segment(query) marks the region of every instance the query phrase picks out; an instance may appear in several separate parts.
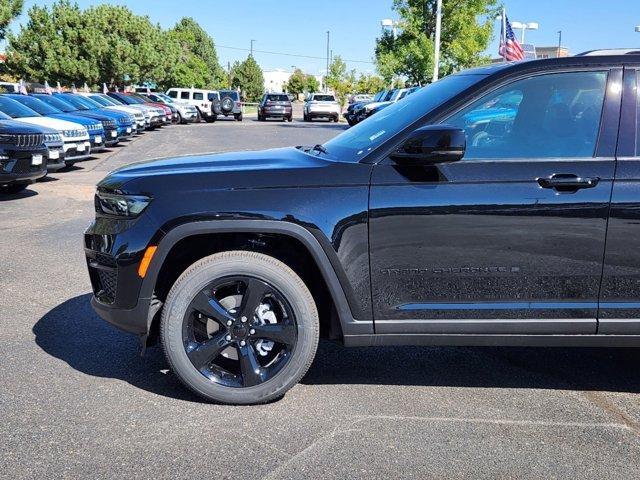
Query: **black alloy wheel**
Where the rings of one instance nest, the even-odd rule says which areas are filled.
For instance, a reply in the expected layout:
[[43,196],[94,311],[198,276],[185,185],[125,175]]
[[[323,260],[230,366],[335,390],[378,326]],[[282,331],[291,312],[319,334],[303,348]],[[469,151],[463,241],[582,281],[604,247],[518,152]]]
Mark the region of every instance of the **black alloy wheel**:
[[171,369],[186,386],[206,399],[229,404],[248,404],[263,403],[280,397],[298,382],[307,371],[315,355],[319,336],[319,319],[314,299],[303,280],[286,264],[268,255],[249,251],[227,251],[204,257],[185,270],[171,288],[163,307],[160,326],[161,343]]
[[253,277],[238,276],[218,279],[212,282],[196,295],[187,309],[183,325],[183,338],[185,350],[194,367],[212,382],[229,387],[251,387],[272,379],[289,361],[297,340],[297,328],[294,314],[287,300],[269,283]]

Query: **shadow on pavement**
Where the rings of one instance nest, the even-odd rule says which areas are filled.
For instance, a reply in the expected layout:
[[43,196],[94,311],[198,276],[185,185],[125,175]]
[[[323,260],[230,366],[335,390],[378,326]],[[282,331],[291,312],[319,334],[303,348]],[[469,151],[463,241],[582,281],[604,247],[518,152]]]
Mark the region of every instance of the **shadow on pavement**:
[[18,193],[12,194],[5,194],[0,192],[0,202],[6,201],[17,200],[26,198],[38,195],[38,192],[34,190],[31,190],[32,184],[24,190]]
[[50,355],[63,361],[76,370],[88,375],[122,380],[134,386],[159,395],[190,401],[201,401],[197,396],[184,387],[174,375],[162,373],[168,366],[160,349],[154,348],[148,350],[144,357],[139,356],[139,342],[135,336],[122,332],[111,326],[97,316],[90,305],[91,294],[85,294],[70,299],[52,309],[34,325],[33,331],[37,345]]
[[[640,349],[592,348],[432,347],[390,347],[346,348],[331,342],[321,341],[315,360],[302,383],[309,385],[344,384],[358,384],[549,389],[625,392],[640,393]],[[84,294],[68,300],[51,310],[37,322],[33,328],[37,345],[50,355],[64,361],[73,368],[88,375],[123,380],[136,387],[164,396],[190,401],[202,401],[183,386],[174,375],[161,372],[168,367],[161,350],[156,347],[149,349],[144,357],[140,357],[137,338],[113,328],[98,317],[90,306],[91,294]]]

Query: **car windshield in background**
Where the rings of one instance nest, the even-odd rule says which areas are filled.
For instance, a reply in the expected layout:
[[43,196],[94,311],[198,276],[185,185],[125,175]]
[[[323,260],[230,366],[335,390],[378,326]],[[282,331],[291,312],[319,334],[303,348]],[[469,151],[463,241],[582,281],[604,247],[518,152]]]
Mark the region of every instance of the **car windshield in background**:
[[170,97],[164,94],[158,93],[153,94],[158,98],[168,103],[175,103],[173,99]]
[[344,161],[358,162],[374,149],[404,129],[418,120],[430,111],[485,77],[481,75],[452,75],[420,89],[407,99],[393,104],[378,113],[341,134],[324,144],[329,156]]
[[274,101],[287,102],[289,101],[289,97],[287,95],[283,94],[279,95],[267,95],[267,100],[270,101]]
[[93,96],[90,97],[90,98],[102,106],[113,106],[114,104],[109,102],[104,98],[97,95]]
[[14,97],[8,97],[15,100],[42,115],[46,115],[57,114],[62,113],[62,111],[33,97],[24,95],[17,95]]
[[63,101],[70,104],[78,110],[88,110],[92,108],[94,108],[88,106],[82,102],[76,97],[69,94],[60,94],[55,96],[60,97],[61,97]]
[[314,95],[313,100],[316,101],[331,101],[331,102],[335,101],[335,97],[332,95]]
[[6,114],[13,118],[36,117],[40,116],[37,112],[23,105],[22,104],[7,97],[0,95],[0,110]]
[[73,112],[79,110],[73,105],[60,99],[59,96],[55,96],[44,94],[40,94],[35,96],[40,100],[66,113]]
[[81,96],[80,99],[83,102],[88,106],[92,108],[102,108],[102,105],[98,102],[91,98],[86,96]]

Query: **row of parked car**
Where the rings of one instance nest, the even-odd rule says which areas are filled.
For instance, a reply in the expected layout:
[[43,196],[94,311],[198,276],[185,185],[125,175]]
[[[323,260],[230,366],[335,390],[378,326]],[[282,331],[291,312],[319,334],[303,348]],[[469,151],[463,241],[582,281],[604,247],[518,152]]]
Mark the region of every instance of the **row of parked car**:
[[8,194],[20,192],[30,184],[51,172],[60,170],[144,131],[158,128],[173,123],[195,121],[198,117],[196,109],[188,105],[177,103],[160,93],[143,94],[114,92],[101,93],[93,92],[72,93],[68,92],[22,94],[16,92],[0,94],[0,193]]
[[422,87],[412,87],[408,88],[400,88],[388,90],[383,90],[379,92],[373,97],[365,96],[358,98],[358,94],[354,98],[354,102],[350,103],[344,116],[350,126],[354,125],[382,110],[388,106],[397,102],[420,89]]

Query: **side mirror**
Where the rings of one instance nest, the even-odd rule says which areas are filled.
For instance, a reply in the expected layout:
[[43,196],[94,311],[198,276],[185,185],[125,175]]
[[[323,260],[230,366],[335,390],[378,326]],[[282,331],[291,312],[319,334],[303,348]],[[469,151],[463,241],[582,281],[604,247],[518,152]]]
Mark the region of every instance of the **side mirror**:
[[422,165],[457,161],[463,158],[466,146],[466,139],[464,130],[456,127],[445,125],[430,125],[417,129],[412,132],[407,140],[395,151],[390,156],[396,163],[404,165]]

